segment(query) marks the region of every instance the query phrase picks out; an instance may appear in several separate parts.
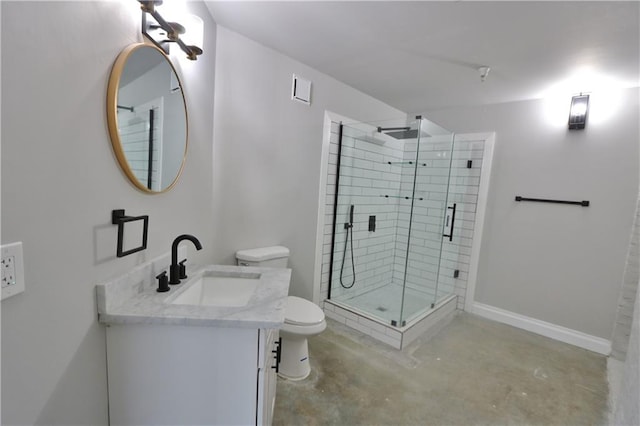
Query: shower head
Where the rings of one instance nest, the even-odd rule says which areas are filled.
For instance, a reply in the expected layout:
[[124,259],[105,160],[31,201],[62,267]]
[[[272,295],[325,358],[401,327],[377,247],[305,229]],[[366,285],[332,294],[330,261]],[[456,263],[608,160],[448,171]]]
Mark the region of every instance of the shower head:
[[[413,139],[418,137],[418,130],[416,129],[409,129],[411,130],[396,131],[385,133],[388,135],[400,140],[409,139]],[[422,132],[420,136],[428,136],[426,133]]]
[[380,137],[375,132],[371,132],[369,133],[360,135],[353,137],[356,139],[371,143],[378,145],[384,145],[387,141]]
[[[408,127],[400,128],[387,128],[387,129],[379,127],[377,131],[381,133],[384,132],[384,134],[392,137],[399,140],[410,139],[414,139],[418,137],[418,129],[412,129]],[[420,137],[428,137],[432,135],[430,135],[424,132],[420,132]]]

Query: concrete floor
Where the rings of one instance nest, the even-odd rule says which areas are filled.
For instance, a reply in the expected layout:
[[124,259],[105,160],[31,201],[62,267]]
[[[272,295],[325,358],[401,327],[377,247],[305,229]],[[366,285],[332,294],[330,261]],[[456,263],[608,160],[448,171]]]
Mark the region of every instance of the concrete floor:
[[601,425],[606,423],[608,390],[606,357],[531,333],[465,313],[460,313],[442,331],[428,341],[418,340],[400,352],[329,319],[326,332],[309,340],[312,373],[304,382],[278,380],[274,425],[567,425]]

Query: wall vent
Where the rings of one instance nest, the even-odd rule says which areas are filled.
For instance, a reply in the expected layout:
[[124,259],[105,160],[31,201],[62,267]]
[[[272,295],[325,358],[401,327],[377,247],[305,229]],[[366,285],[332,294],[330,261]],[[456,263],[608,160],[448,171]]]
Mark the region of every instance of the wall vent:
[[311,97],[311,83],[310,81],[300,77],[293,74],[292,89],[292,100],[296,100],[305,104],[310,105]]

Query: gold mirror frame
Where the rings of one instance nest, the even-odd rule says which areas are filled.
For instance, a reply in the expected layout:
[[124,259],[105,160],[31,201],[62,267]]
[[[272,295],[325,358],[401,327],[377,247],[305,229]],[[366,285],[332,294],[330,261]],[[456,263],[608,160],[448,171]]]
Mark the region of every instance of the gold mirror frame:
[[[163,51],[154,45],[145,43],[136,43],[126,47],[118,56],[112,68],[107,89],[107,116],[108,128],[113,149],[117,160],[122,170],[129,180],[135,187],[143,192],[150,194],[160,194],[168,191],[175,186],[181,175],[185,165],[189,138],[189,122],[186,101],[182,82],[174,66],[169,58]],[[123,148],[118,125],[117,109],[118,101],[118,94],[122,73],[128,60],[135,51],[143,48],[156,50],[168,63],[179,84],[184,108],[185,118],[185,146],[181,165],[173,181],[165,188],[158,191],[150,189],[139,180],[132,170]]]

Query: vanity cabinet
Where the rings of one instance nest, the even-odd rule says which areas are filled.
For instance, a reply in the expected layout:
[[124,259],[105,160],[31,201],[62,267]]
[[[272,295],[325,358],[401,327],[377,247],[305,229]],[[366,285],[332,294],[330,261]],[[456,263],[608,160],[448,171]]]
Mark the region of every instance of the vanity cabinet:
[[106,328],[107,344],[108,383],[110,425],[269,425],[272,421],[276,387],[276,373],[279,357],[278,329],[270,329],[152,324],[111,324]]

